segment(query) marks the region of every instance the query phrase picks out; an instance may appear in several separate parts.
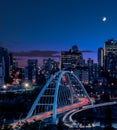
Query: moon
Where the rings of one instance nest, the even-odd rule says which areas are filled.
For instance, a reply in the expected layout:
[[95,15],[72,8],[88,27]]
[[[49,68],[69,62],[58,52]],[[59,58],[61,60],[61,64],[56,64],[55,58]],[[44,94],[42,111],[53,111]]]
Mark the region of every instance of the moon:
[[103,17],[102,20],[104,22],[106,22],[107,18],[105,17]]

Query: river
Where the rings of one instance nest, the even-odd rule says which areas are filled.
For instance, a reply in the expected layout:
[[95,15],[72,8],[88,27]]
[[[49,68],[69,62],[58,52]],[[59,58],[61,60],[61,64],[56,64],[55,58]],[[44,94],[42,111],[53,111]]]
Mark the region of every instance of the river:
[[110,105],[112,106],[108,106],[102,107],[94,108],[83,111],[80,112],[74,115],[73,118],[74,120],[78,120],[77,121],[80,125],[82,124],[84,126],[89,126],[87,125],[94,127],[98,126],[103,128],[107,126],[111,126],[116,129],[117,129],[117,105]]

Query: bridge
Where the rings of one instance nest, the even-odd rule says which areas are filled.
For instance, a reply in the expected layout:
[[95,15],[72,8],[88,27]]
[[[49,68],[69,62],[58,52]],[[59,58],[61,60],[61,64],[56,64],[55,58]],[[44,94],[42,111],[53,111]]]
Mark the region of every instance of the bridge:
[[57,123],[58,115],[67,113],[68,112],[81,107],[91,105],[93,104],[91,100],[84,87],[78,78],[73,72],[69,71],[61,71],[57,72],[53,75],[50,78],[40,92],[35,100],[28,113],[26,118],[19,121],[13,123],[14,128],[19,122],[23,122],[27,121],[28,122],[32,122],[35,120],[40,120],[51,119],[51,123],[55,124]]
[[69,111],[73,109],[77,108],[81,106],[87,105],[92,103],[91,100],[84,87],[78,78],[73,72],[69,71],[60,71],[58,72],[57,72],[53,75],[50,78],[42,89],[40,93],[38,95],[30,109],[25,119],[20,119],[22,120],[13,123],[13,125],[15,125],[19,122],[26,121],[31,122],[35,120],[43,120],[49,118],[51,118],[51,122],[55,124],[57,123],[57,117],[58,115]]
[[62,113],[66,111],[70,110],[77,107],[91,103],[91,100],[86,91],[84,87],[81,82],[80,82],[78,78],[73,72],[65,71],[60,71],[56,73],[51,77],[43,88],[41,92],[40,92],[31,108],[27,115],[26,119],[27,119],[35,115],[47,112],[50,112],[52,117],[52,121],[54,124],[57,120],[57,114]]

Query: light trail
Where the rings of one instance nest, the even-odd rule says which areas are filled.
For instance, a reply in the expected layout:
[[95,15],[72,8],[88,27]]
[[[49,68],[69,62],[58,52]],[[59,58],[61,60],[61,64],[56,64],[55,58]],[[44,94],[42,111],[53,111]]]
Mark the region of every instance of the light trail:
[[[23,119],[19,121],[15,122],[11,124],[13,127],[14,128],[19,124],[21,124],[21,122],[26,122],[31,123],[29,122],[34,122],[34,120],[42,120],[52,117],[52,111],[48,111],[50,112],[45,112],[41,114],[33,116],[32,117],[27,119]],[[59,114],[63,113],[67,111],[73,110],[74,109],[88,104],[90,102],[86,99],[85,99],[81,102],[70,105],[60,108],[57,109],[57,114]]]
[[[93,105],[83,106],[82,109],[79,110],[77,109],[74,111],[70,113],[72,114],[68,114],[69,117],[66,116],[66,118],[69,118],[69,122],[68,120],[69,123],[66,123],[66,120],[64,116],[64,119],[65,125],[69,127],[70,126],[70,127],[73,126],[75,126],[73,125],[77,123],[73,120],[73,115],[74,115],[79,112],[92,108],[100,107],[109,105],[113,105],[117,104],[117,103],[115,100],[114,102],[110,102],[98,104]],[[70,123],[71,123],[72,124],[70,124]]]

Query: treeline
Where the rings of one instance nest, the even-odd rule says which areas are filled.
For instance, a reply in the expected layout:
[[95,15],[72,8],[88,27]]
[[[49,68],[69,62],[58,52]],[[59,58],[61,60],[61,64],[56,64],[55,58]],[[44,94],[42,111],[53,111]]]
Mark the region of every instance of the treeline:
[[35,90],[28,91],[24,91],[20,93],[9,92],[5,93],[0,93],[0,121],[5,120],[7,123],[7,121],[9,122],[10,121],[17,120],[17,119],[25,117],[27,114],[27,113],[31,107],[31,106],[39,93],[41,91],[41,87],[39,88],[40,87],[33,89]]

